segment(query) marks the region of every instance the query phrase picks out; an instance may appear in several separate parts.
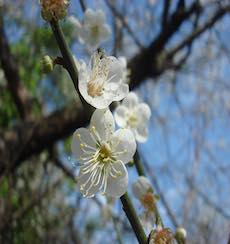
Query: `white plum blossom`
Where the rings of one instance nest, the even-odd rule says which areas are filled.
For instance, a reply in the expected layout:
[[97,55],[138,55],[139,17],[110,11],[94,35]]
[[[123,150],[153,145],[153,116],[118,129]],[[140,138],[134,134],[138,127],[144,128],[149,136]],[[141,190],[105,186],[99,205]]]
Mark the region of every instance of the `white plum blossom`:
[[128,85],[122,81],[122,66],[119,60],[112,56],[104,56],[100,51],[96,51],[92,56],[89,66],[83,63],[78,67],[79,75],[79,90],[84,99],[95,108],[102,109],[106,108],[114,101],[119,101],[123,99],[128,93],[129,89]]
[[159,197],[153,194],[153,190],[151,184],[147,178],[143,176],[139,176],[137,180],[133,183],[132,188],[133,193],[136,198],[138,198],[142,205],[148,213],[153,212],[155,211],[156,203],[156,201],[158,198]]
[[150,182],[147,178],[143,176],[139,176],[132,186],[132,191],[134,195],[140,202],[144,208],[144,210],[140,216],[140,220],[145,229],[148,234],[153,227],[155,223],[156,219],[155,208],[156,210],[156,197],[153,193],[153,190]]
[[138,97],[134,92],[130,92],[122,102],[121,105],[118,106],[115,111],[115,120],[118,126],[125,128],[131,129],[137,141],[141,142],[145,142],[147,140],[148,134],[148,123],[151,115],[151,111],[149,107],[146,103],[140,103]]
[[73,16],[69,17],[70,22],[74,25],[76,33],[80,42],[84,44],[90,48],[95,49],[102,43],[108,39],[111,34],[111,30],[108,24],[106,24],[106,20],[104,12],[101,10],[97,10],[95,11],[91,9],[87,9],[85,12],[85,17],[81,24],[78,19]]
[[137,180],[133,183],[132,188],[132,189],[134,196],[140,200],[145,196],[148,191],[152,192],[152,187],[150,182],[147,178],[143,176],[139,176]]
[[77,179],[78,184],[80,187],[80,192],[86,197],[93,197],[98,192],[102,192],[102,193],[112,197],[120,197],[126,192],[128,185],[128,176],[125,164],[131,160],[136,150],[136,144],[135,139],[131,131],[127,129],[120,129],[115,132],[115,122],[112,113],[107,108],[102,110],[95,110],[91,118],[89,129],[84,128],[80,128],[75,131],[72,142],[72,152],[79,162],[80,166],[80,170]]

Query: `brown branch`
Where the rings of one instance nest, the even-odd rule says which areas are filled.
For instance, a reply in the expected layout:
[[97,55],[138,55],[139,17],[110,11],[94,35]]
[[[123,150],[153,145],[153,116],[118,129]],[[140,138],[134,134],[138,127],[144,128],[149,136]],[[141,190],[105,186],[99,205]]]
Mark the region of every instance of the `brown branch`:
[[138,40],[133,31],[125,19],[119,11],[117,10],[112,2],[113,1],[107,0],[105,1],[108,6],[114,15],[116,17],[121,21],[123,25],[126,29],[129,34],[132,38],[135,44],[141,49],[143,48],[143,46],[139,40]]
[[3,15],[2,17],[1,9],[0,12],[0,59],[1,65],[5,75],[7,81],[7,85],[15,104],[22,119],[26,119],[31,118],[31,103],[29,97],[29,95],[27,91],[20,80],[18,67],[12,54],[10,48],[6,34],[4,28]]
[[[18,155],[17,160],[10,166],[11,170],[20,165],[21,162],[27,159],[33,155],[37,155],[44,150],[50,147],[56,142],[61,139],[65,138],[71,134],[76,128],[83,126],[87,124],[88,120],[85,116],[83,108],[79,100],[76,106],[76,104],[72,106],[65,108],[55,112],[49,116],[41,119],[35,122],[30,121],[20,125],[18,127],[0,134],[3,138],[2,142],[5,145],[0,147],[0,175],[5,171],[5,162],[11,162],[13,155],[17,152],[20,145],[24,145],[25,138],[28,138],[33,130],[33,136],[30,140],[28,144],[24,146],[24,150]],[[36,124],[36,130],[33,129]],[[12,152],[9,155],[8,152]]]
[[162,28],[164,28],[164,27],[167,23],[168,22],[168,18],[170,6],[170,1],[172,0],[164,0],[164,7],[162,15],[162,21],[161,19]]
[[187,10],[174,12],[170,18],[167,23],[158,35],[150,45],[141,52],[132,58],[128,65],[131,71],[130,80],[133,82],[129,85],[133,88],[139,85],[143,80],[147,78],[159,76],[166,68],[164,66],[164,62],[162,62],[162,58],[164,55],[163,50],[165,46],[174,34],[177,32],[184,21],[188,20],[192,15],[200,10],[200,6],[196,2],[190,6]]
[[204,24],[200,27],[199,27],[191,34],[186,38],[172,50],[170,52],[168,55],[168,56],[172,56],[176,54],[176,53],[192,43],[193,41],[208,29],[212,27],[217,21],[225,15],[225,14],[230,12],[230,5],[228,6],[220,9]]

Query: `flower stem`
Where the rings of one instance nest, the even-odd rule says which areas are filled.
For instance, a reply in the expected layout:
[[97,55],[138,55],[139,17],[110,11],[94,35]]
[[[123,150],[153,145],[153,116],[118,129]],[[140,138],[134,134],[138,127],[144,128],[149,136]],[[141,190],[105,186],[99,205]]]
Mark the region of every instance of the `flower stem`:
[[128,193],[125,193],[124,195],[120,197],[121,203],[122,201],[123,208],[130,223],[140,244],[146,244],[147,242],[147,238],[145,234],[144,230],[140,222],[136,212],[132,203],[128,195]]
[[[145,173],[144,168],[139,155],[138,151],[137,150],[134,156],[134,162],[137,172],[139,176],[146,176]],[[159,226],[164,227],[163,222],[158,209],[156,205],[155,209],[156,219],[156,225]]]
[[91,106],[85,102],[80,93],[78,87],[78,71],[72,54],[67,44],[62,30],[60,26],[58,21],[54,20],[51,20],[50,23],[54,36],[58,45],[63,58],[63,68],[64,66],[67,70],[71,78],[74,85],[75,89],[77,92],[83,105],[86,110],[86,115],[89,117],[93,111]]
[[65,40],[64,35],[58,21],[54,20],[53,19],[50,23],[53,33],[59,47],[61,53],[63,57],[64,63],[65,66],[70,75],[73,82],[75,88],[79,95],[78,82],[78,71],[74,61],[73,57],[69,48]]

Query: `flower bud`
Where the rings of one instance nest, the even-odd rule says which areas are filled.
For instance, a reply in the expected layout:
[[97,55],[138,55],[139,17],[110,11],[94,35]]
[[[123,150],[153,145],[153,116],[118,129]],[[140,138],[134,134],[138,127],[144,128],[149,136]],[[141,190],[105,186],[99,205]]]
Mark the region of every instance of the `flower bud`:
[[54,65],[53,61],[51,57],[47,55],[45,55],[41,60],[41,69],[43,73],[49,73],[53,71]]
[[67,8],[69,4],[69,0],[40,0],[41,8],[41,14],[44,20],[49,21],[50,21],[53,19],[57,20],[62,19],[67,15]]
[[178,240],[178,241],[183,243],[186,239],[187,235],[187,233],[185,229],[181,227],[178,227],[176,231],[175,236],[176,240]]
[[173,244],[174,242],[174,237],[172,231],[168,228],[159,228],[155,230],[153,230],[151,231],[149,237],[149,244],[162,244],[166,243],[169,244]]

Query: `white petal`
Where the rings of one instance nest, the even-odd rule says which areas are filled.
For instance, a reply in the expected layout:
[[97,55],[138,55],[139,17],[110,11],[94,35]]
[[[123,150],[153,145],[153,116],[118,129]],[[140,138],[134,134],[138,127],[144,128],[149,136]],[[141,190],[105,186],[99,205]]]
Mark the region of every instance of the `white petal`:
[[109,68],[109,72],[108,76],[109,82],[113,82],[116,83],[121,81],[122,79],[123,71],[121,63],[118,59],[112,56],[110,56],[106,58],[106,62],[108,62]]
[[[84,143],[94,148],[96,148],[96,144],[92,139],[90,135],[90,133],[88,129],[84,128],[80,128],[76,130],[73,135],[72,142],[71,146],[72,152],[77,159],[79,159],[84,153],[80,145],[80,144],[84,144]],[[80,138],[79,136],[80,134]]]
[[107,24],[102,26],[101,25],[100,32],[100,37],[101,41],[104,41],[108,39],[111,34],[111,29],[110,28]]
[[140,124],[136,129],[134,133],[135,133],[135,137],[137,141],[142,143],[147,141],[148,135],[148,128],[146,124]]
[[124,127],[122,128],[126,127],[127,124],[126,115],[128,111],[126,107],[122,105],[119,105],[115,110],[114,117],[116,122],[119,127]]
[[124,100],[123,99],[122,105],[127,106],[125,107],[131,108],[133,109],[138,103],[138,97],[134,92],[130,92]]
[[136,110],[137,114],[140,116],[141,120],[145,122],[149,120],[151,115],[151,111],[149,106],[145,103],[139,103],[141,104],[137,105]]
[[91,173],[85,174],[83,174],[81,169],[77,178],[77,184],[78,184],[80,188],[80,192],[82,193],[84,197],[88,197],[89,198],[94,196],[100,189],[102,182],[102,177],[99,176],[99,175],[95,178],[99,177],[101,178],[96,186],[92,184],[93,183],[89,180],[90,174]]
[[108,109],[96,109],[91,118],[90,125],[90,127],[94,126],[99,135],[102,140],[107,140],[113,133],[115,129],[115,122],[112,114],[110,110]]
[[132,132],[128,129],[120,129],[116,131],[111,139],[112,141],[112,147],[114,150],[114,151],[118,153],[117,159],[122,161],[124,163],[128,163],[133,157],[136,150],[136,142]]
[[95,14],[95,10],[94,12],[93,10],[88,8],[85,12],[84,25],[86,25],[94,23],[96,12]]
[[129,92],[129,88],[128,84],[121,83],[119,87],[116,92],[116,95],[113,99],[113,101],[119,101],[126,97]]
[[150,182],[146,177],[142,176],[141,176],[133,183],[132,188],[133,194],[134,194],[136,198],[140,199],[151,189],[152,189],[151,183]]
[[116,178],[115,178],[110,175],[108,176],[107,183],[107,187],[105,192],[110,196],[115,197],[119,197],[123,195],[127,190],[128,186],[128,175],[127,170],[124,164],[122,163],[114,163],[113,168],[114,166],[115,170],[120,172],[122,174]]
[[68,18],[69,22],[76,28],[75,31],[77,31],[82,28],[81,24],[78,19],[74,16],[73,15],[69,17]]
[[127,60],[125,56],[121,56],[117,59],[121,62],[123,68],[126,69],[127,67]]
[[95,22],[100,25],[104,25],[103,24],[105,21],[105,13],[100,9],[96,11],[95,14]]

